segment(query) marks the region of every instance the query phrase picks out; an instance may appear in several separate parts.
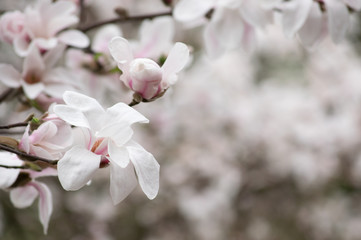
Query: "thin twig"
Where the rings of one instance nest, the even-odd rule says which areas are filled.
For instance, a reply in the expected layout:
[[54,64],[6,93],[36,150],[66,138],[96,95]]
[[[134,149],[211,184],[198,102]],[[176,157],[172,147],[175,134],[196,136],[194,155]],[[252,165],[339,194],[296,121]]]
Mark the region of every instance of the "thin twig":
[[79,17],[80,19],[81,24],[85,19],[85,11],[84,0],[80,0],[79,4],[80,6],[80,15],[79,13],[80,17]]
[[0,103],[6,99],[13,91],[15,89],[10,88],[9,89],[3,92],[0,96]]
[[0,149],[6,151],[14,153],[21,157],[23,157],[27,159],[25,160],[32,161],[37,161],[37,160],[48,163],[54,165],[56,165],[58,161],[59,160],[52,160],[36,156],[28,154],[19,150],[12,148],[3,144],[0,144]]
[[19,122],[21,123],[9,124],[11,125],[0,126],[0,129],[9,129],[19,127],[26,127],[28,124],[28,122]]
[[1,165],[0,163],[0,168],[15,169],[28,169],[28,167],[26,166],[13,166]]
[[92,29],[100,27],[107,24],[114,23],[119,23],[131,21],[140,21],[146,19],[151,19],[156,17],[165,16],[170,16],[172,15],[172,11],[170,11],[166,12],[153,14],[142,15],[134,16],[126,16],[118,17],[111,19],[95,23],[85,27],[80,27],[79,30],[86,32],[92,30]]

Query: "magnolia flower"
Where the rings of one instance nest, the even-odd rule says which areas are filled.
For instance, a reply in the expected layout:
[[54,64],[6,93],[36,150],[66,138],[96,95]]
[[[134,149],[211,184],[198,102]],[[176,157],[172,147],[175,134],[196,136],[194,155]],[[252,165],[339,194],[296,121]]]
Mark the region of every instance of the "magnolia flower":
[[30,46],[35,45],[41,50],[48,50],[53,48],[60,43],[76,47],[83,48],[89,46],[89,40],[87,36],[81,32],[73,29],[61,31],[77,23],[79,20],[76,14],[76,6],[73,2],[60,0],[53,3],[51,0],[38,0],[34,6],[28,6],[24,11],[25,22],[24,26],[26,34],[20,34],[15,37],[13,42],[16,53],[20,56],[26,56],[30,50]]
[[328,33],[335,43],[339,43],[345,36],[350,24],[350,13],[348,9],[349,7],[355,10],[360,10],[361,6],[361,0],[343,0],[345,1],[337,0],[325,0],[321,1],[305,0],[294,0],[290,1],[284,1],[280,3],[279,8],[282,12],[283,28],[287,37],[293,37],[297,32],[302,43],[307,47],[311,49],[315,47]]
[[121,37],[114,37],[109,44],[109,50],[114,59],[117,61],[119,69],[123,72],[120,78],[124,83],[124,84],[135,92],[141,95],[143,98],[148,100],[154,98],[165,90],[171,85],[175,84],[177,80],[177,73],[185,67],[189,57],[189,51],[187,46],[183,43],[177,42],[171,50],[165,62],[161,68],[157,63],[150,59],[144,58],[134,58],[131,48],[127,40]]
[[71,126],[53,114],[52,114],[41,120],[46,121],[35,130],[29,136],[29,131],[30,125],[28,125],[22,138],[19,144],[19,148],[29,154],[45,158],[52,159],[60,159],[65,151],[70,147],[73,141],[72,136]]
[[[56,170],[51,168],[47,168],[39,172],[28,170],[22,170],[22,172],[27,173],[31,181],[22,186],[10,189],[10,197],[11,201],[15,207],[20,208],[25,208],[31,206],[35,199],[39,196],[39,217],[40,221],[43,226],[45,235],[47,232],[50,217],[52,213],[53,208],[52,201],[52,196],[50,191],[48,187],[44,184],[35,180],[35,179],[39,177],[50,176],[56,176]],[[10,187],[14,184],[18,177],[20,173],[20,169],[9,169],[0,167],[0,189],[6,189]],[[6,152],[0,152],[0,164],[7,166],[21,166],[23,162],[14,154]]]
[[11,12],[6,12],[0,19],[0,40],[6,42],[11,43],[11,45],[16,38],[24,36],[25,32],[25,18],[24,14],[18,11],[15,11]]
[[0,82],[11,88],[17,88],[22,87],[25,93],[30,99],[34,99],[42,92],[54,97],[61,97],[61,94],[67,89],[72,88],[70,81],[71,79],[68,72],[61,68],[53,68],[59,58],[60,58],[64,48],[60,46],[49,51],[42,57],[38,49],[33,46],[23,63],[23,72],[21,73],[16,70],[12,65],[6,64],[0,64]]
[[146,118],[135,110],[124,103],[119,103],[105,110],[100,105],[96,100],[87,96],[74,92],[66,91],[63,98],[66,105],[56,105],[53,110],[59,117],[70,124],[78,127],[75,131],[76,142],[73,146],[58,163],[58,173],[60,182],[65,190],[77,190],[84,186],[92,177],[99,167],[105,165],[110,165],[111,172],[110,179],[110,194],[115,205],[120,202],[137,186],[137,178],[142,189],[149,199],[153,199],[157,195],[159,186],[159,165],[152,155],[136,143],[131,140],[133,133],[131,126],[135,122],[145,123],[149,121]]

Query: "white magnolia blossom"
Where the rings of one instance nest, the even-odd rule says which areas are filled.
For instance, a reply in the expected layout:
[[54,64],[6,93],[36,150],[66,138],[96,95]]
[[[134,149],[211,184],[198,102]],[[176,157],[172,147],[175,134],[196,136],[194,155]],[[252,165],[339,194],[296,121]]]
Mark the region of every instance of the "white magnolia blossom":
[[159,165],[152,155],[131,139],[133,132],[130,126],[134,123],[145,123],[149,121],[142,115],[132,108],[123,103],[119,103],[105,110],[100,105],[96,100],[87,96],[74,92],[66,91],[63,97],[66,105],[56,105],[53,110],[59,117],[70,124],[78,127],[75,134],[78,141],[64,156],[58,163],[58,173],[60,182],[65,190],[78,190],[86,184],[101,165],[105,165],[109,164],[111,169],[110,182],[110,194],[115,205],[120,202],[137,186],[137,178],[142,189],[149,199],[153,199],[157,195],[159,186]]
[[59,45],[59,46],[49,51],[42,57],[37,47],[33,46],[24,60],[22,74],[10,64],[0,64],[0,82],[11,88],[19,88],[21,86],[28,98],[33,99],[39,96],[42,92],[54,97],[61,97],[63,92],[67,89],[73,89],[73,84],[71,82],[71,77],[69,72],[65,69],[60,67],[54,68],[64,49],[64,46]]
[[160,67],[157,63],[150,59],[144,58],[134,58],[129,42],[125,39],[121,37],[114,37],[109,44],[109,49],[111,54],[118,64],[119,69],[122,71],[121,79],[127,87],[138,93],[145,99],[152,99],[172,85],[178,80],[177,73],[182,70],[188,61],[189,55],[189,49],[185,44],[178,42],[174,45],[162,67]]

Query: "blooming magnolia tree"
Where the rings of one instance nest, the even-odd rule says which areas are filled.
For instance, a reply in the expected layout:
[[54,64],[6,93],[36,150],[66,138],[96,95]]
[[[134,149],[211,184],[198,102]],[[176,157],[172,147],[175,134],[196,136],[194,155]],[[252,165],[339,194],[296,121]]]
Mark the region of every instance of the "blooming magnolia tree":
[[[89,18],[87,10],[98,1],[36,0],[17,10],[3,11],[0,20],[0,44],[17,59],[0,62],[0,101],[3,106],[0,142],[0,188],[9,193],[12,204],[18,208],[29,207],[38,197],[40,221],[46,235],[53,208],[51,190],[40,178],[50,176],[57,177],[65,191],[76,191],[89,184],[101,169],[110,167],[110,196],[115,205],[125,199],[138,185],[150,200],[157,196],[159,188],[160,166],[152,153],[152,149],[145,149],[133,139],[133,127],[150,121],[133,107],[138,104],[154,104],[172,94],[172,88],[179,81],[188,81],[181,76],[185,68],[197,63],[199,51],[205,50],[209,59],[217,59],[231,51],[247,51],[257,48],[257,35],[273,23],[280,25],[286,38],[297,37],[307,50],[314,50],[329,36],[335,44],[344,39],[352,24],[352,18],[361,8],[361,0],[209,0],[197,1],[187,0],[158,2],[151,7],[142,9],[141,15],[125,4],[114,7],[109,6],[117,15],[113,18],[93,20]],[[202,32],[202,40],[198,43],[181,36],[186,31]],[[12,135],[14,128],[22,130],[17,138]],[[15,114],[11,114],[15,108],[20,110]],[[178,38],[183,42],[174,42]]]

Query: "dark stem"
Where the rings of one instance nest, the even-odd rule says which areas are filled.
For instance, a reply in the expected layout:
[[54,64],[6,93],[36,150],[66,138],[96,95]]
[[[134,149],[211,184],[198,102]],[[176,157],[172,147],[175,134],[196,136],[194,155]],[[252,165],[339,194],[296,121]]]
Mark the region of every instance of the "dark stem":
[[24,166],[13,166],[1,165],[0,163],[0,168],[15,169],[28,169],[28,167]]
[[102,26],[107,24],[114,23],[119,23],[131,21],[140,21],[146,19],[152,19],[156,17],[165,16],[170,16],[172,15],[172,11],[168,11],[168,12],[152,14],[143,15],[133,16],[126,16],[118,17],[111,19],[95,23],[88,26],[78,28],[82,31],[85,32],[86,32],[91,30]]
[[133,99],[131,103],[130,103],[127,105],[131,107],[136,105],[140,103],[140,102],[137,101]]
[[3,92],[0,96],[0,103],[4,101],[10,94],[11,96],[11,92],[12,93],[14,89],[10,88],[9,89]]
[[19,127],[26,127],[28,124],[28,122],[19,122],[21,123],[9,124],[11,125],[0,126],[0,129],[9,129]]
[[55,165],[57,164],[58,160],[52,160],[36,156],[28,154],[17,149],[12,148],[3,144],[0,144],[0,149],[6,151],[17,154],[20,157],[22,157],[29,161],[40,161],[45,162],[50,164]]
[[85,11],[84,4],[84,0],[80,0],[79,5],[80,3],[80,15],[79,19],[80,17],[80,22],[82,23],[85,19]]

